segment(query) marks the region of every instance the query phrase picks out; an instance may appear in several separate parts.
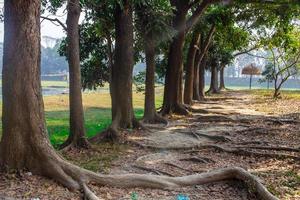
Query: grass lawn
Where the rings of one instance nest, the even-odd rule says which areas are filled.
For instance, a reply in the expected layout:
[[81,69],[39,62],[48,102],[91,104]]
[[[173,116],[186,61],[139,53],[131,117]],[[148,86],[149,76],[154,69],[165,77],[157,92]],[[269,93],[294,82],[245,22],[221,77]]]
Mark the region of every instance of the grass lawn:
[[[69,131],[69,116],[68,99],[68,95],[56,95],[54,96],[48,96],[44,97],[45,110],[47,126],[50,137],[51,143],[55,146],[59,145],[65,141],[68,135]],[[106,93],[93,92],[83,93],[83,103],[85,114],[85,124],[88,137],[91,137],[107,128],[111,122],[111,104],[110,95]],[[144,95],[141,93],[134,93],[133,97],[133,101],[135,112],[136,118],[141,118],[143,115]],[[162,100],[162,95],[158,94],[156,102],[158,107],[161,106]]]
[[[300,100],[300,90],[281,90],[281,97],[284,99],[289,99]],[[269,90],[265,89],[254,89],[252,90],[248,90],[251,94],[256,95],[267,98],[269,97],[273,97],[274,90],[270,89]]]

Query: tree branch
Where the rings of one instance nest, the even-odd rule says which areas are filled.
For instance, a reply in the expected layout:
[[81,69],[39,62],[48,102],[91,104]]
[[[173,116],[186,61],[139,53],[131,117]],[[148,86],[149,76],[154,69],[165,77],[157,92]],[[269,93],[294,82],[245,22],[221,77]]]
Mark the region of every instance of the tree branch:
[[62,25],[62,27],[66,32],[67,30],[67,28],[65,24],[57,18],[51,18],[43,16],[41,16],[39,17],[45,20],[47,20],[51,22],[57,22],[61,27]]
[[245,54],[257,49],[258,47],[259,46],[256,46],[252,47],[249,49],[235,53],[233,56],[234,57],[236,57],[240,55]]
[[186,32],[190,31],[190,30],[197,22],[200,17],[208,6],[214,3],[219,2],[221,1],[219,0],[203,0],[197,8],[193,13],[191,17],[187,20],[186,24],[185,29]]

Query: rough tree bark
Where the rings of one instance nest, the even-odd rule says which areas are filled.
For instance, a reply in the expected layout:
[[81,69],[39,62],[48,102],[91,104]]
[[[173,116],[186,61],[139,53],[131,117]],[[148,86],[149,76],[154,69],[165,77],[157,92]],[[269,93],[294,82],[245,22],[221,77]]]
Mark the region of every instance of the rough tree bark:
[[86,184],[90,181],[102,186],[106,185],[120,187],[141,187],[169,189],[193,185],[197,185],[235,178],[243,181],[252,186],[262,199],[272,200],[277,199],[252,175],[246,171],[240,168],[230,168],[212,171],[207,173],[182,177],[174,177],[133,174],[121,175],[101,175],[78,167],[67,162],[59,155],[55,152],[48,139],[43,108],[43,102],[41,90],[40,73],[40,0],[5,0],[4,22],[5,26],[4,41],[3,88],[3,134],[0,146],[0,165],[12,169],[20,170],[27,169],[34,173],[52,178],[68,188],[72,189],[83,190],[87,199],[98,199],[89,189]]
[[190,31],[193,26],[197,21],[208,6],[217,0],[207,0],[201,1],[189,19],[186,19],[187,14],[192,5],[195,5],[189,1],[174,0],[170,0],[172,6],[176,8],[173,19],[173,25],[174,29],[178,32],[171,43],[168,56],[168,62],[165,79],[165,88],[164,93],[163,104],[161,112],[164,115],[170,114],[172,113],[184,115],[188,114],[188,112],[182,104],[182,91],[183,57],[183,48],[185,40],[185,36],[188,31]]
[[156,66],[155,59],[157,41],[156,40],[157,36],[154,34],[158,34],[147,26],[151,23],[152,18],[146,14],[148,9],[149,9],[149,5],[138,4],[135,9],[138,19],[141,23],[140,29],[143,39],[143,43],[145,55],[146,63],[146,69],[145,92],[144,112],[143,121],[145,123],[167,123],[167,120],[158,114],[155,107],[155,70]]
[[200,34],[198,33],[194,33],[193,36],[192,41],[191,41],[188,53],[186,68],[185,86],[184,89],[184,103],[188,105],[191,105],[193,100],[193,81],[195,78],[194,73],[195,67],[195,58],[198,47],[199,42],[200,38]]
[[63,148],[68,146],[78,148],[88,148],[89,144],[86,138],[84,123],[84,114],[82,102],[82,94],[81,90],[82,88],[81,81],[80,58],[79,35],[79,26],[78,24],[81,11],[79,0],[68,0],[67,11],[68,11],[66,25],[67,23],[67,58],[69,66],[69,74],[70,80],[69,85],[70,89],[69,94],[70,120],[70,131],[69,136],[67,140],[61,147]]
[[205,100],[205,70],[207,62],[207,55],[204,55],[204,56],[200,64],[199,69],[199,86],[198,91],[199,89],[199,94],[200,100]]
[[166,123],[167,121],[157,113],[155,106],[155,43],[151,36],[145,36],[144,39],[145,43],[145,47],[146,67],[146,73],[145,94],[145,100],[143,122],[148,123]]
[[199,101],[200,100],[199,87],[199,73],[200,53],[200,49],[198,49],[195,56],[194,67],[194,71],[193,88],[193,100]]
[[224,75],[225,65],[222,65],[220,71],[220,82],[219,91],[226,90],[225,83]]
[[211,27],[205,40],[204,41],[203,34],[202,35],[202,36],[200,44],[200,50],[199,50],[195,59],[195,73],[197,73],[197,75],[194,80],[194,94],[195,92],[194,99],[197,100],[204,100],[205,98],[205,90],[204,92],[205,84],[205,72],[206,60],[205,56],[211,43],[213,36],[215,32],[216,28],[215,24],[214,23]]
[[181,89],[183,65],[183,49],[185,38],[185,30],[186,17],[188,10],[188,3],[177,0],[171,1],[172,5],[176,7],[175,15],[173,19],[173,26],[179,33],[174,37],[169,49],[167,70],[165,80],[165,86],[163,104],[161,112],[164,116],[165,115],[173,113],[180,114],[184,114],[182,115],[188,114],[188,111],[184,108],[180,102],[182,98],[181,93]]
[[45,123],[44,108],[41,89],[40,68],[40,0],[29,0],[25,1],[19,0],[6,0],[4,12],[4,27],[5,31],[4,36],[3,76],[3,114],[2,112],[3,134],[0,146],[0,164],[6,168],[20,170],[27,169],[34,173],[54,178],[62,184],[71,188],[79,188],[79,184],[69,177],[57,163],[62,160],[55,152],[49,141]]
[[104,140],[113,141],[118,140],[118,129],[134,128],[139,126],[139,122],[135,119],[132,100],[132,77],[134,61],[133,58],[133,29],[132,6],[129,0],[123,0],[122,7],[118,4],[116,5],[115,14],[115,30],[116,34],[115,49],[115,61],[112,66],[111,75],[111,83],[110,90],[112,102],[112,123],[110,127],[103,133],[101,133],[90,139],[91,142],[98,142]]
[[212,63],[211,68],[211,81],[209,90],[207,92],[208,94],[212,94],[219,93],[218,86],[218,69],[216,63]]

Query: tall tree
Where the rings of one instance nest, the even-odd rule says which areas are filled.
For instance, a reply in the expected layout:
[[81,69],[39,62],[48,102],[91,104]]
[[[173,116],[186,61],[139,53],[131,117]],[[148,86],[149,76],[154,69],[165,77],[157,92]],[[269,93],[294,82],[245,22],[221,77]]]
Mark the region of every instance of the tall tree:
[[82,100],[82,94],[81,90],[82,88],[81,81],[80,58],[79,35],[79,19],[81,11],[79,0],[69,0],[67,6],[67,22],[66,20],[67,28],[67,58],[69,65],[69,85],[70,89],[69,94],[70,120],[70,131],[69,136],[67,140],[62,147],[65,147],[69,145],[80,148],[88,148],[89,144],[86,138],[84,123],[84,116]]
[[92,139],[92,141],[98,141],[104,139],[114,141],[118,139],[118,129],[122,128],[125,129],[135,127],[137,127],[139,124],[134,115],[133,105],[132,98],[132,77],[134,60],[133,59],[133,27],[132,4],[130,0],[124,0],[115,4],[115,32],[116,36],[115,45],[115,51],[114,64],[112,65],[110,85],[111,92],[112,106],[112,123],[109,129],[105,131],[105,133],[100,134]]
[[200,39],[200,33],[198,32],[194,32],[190,44],[187,57],[186,70],[185,82],[184,89],[184,103],[188,105],[190,105],[192,104],[193,96],[193,81],[195,77],[194,74],[195,58],[197,51]]
[[171,28],[166,24],[171,12],[171,8],[167,1],[155,0],[150,1],[138,3],[136,7],[137,21],[136,23],[139,31],[142,37],[146,63],[146,69],[145,92],[145,101],[143,122],[150,123],[157,123],[161,122],[166,123],[166,120],[159,115],[156,110],[155,105],[155,70],[156,66],[155,59],[157,46],[162,42],[169,39],[172,32]]
[[[185,40],[185,36],[191,29],[208,6],[217,1],[211,0],[204,0],[200,2],[196,0],[192,1],[170,0],[171,4],[174,8],[174,15],[172,24],[177,33],[174,37],[171,43],[169,50],[168,58],[168,62],[165,79],[165,86],[163,104],[161,112],[164,115],[172,113],[181,114],[188,114],[188,112],[182,105],[182,85],[183,63],[183,48]],[[187,15],[191,8],[195,8],[191,16],[187,19]]]
[[49,141],[45,123],[44,108],[41,89],[40,70],[40,0],[5,0],[4,13],[4,56],[2,85],[3,103],[2,119],[3,127],[3,134],[0,146],[0,164],[10,169],[22,170],[25,169],[30,170],[32,173],[54,178],[64,185],[70,188],[79,188],[79,184],[62,170],[62,165],[67,165],[54,150]]
[[207,55],[208,50],[214,35],[216,28],[215,24],[213,22],[212,26],[211,24],[207,33],[203,30],[201,36],[202,36],[202,40],[200,43],[199,47],[200,47],[197,53],[195,58],[194,69],[196,76],[194,77],[193,84],[193,92],[195,93],[193,96],[195,100],[204,100],[205,96],[204,87],[205,89],[205,70],[207,59],[208,58],[204,56]]
[[[80,53],[80,47],[79,43],[80,39],[79,34],[79,21],[81,10],[80,0],[67,0],[67,16],[66,25],[62,22],[55,18],[51,18],[42,16],[41,18],[45,20],[53,21],[58,22],[67,33],[67,37],[65,41],[63,41],[64,52],[60,49],[62,55],[65,55],[67,59],[69,68],[69,106],[70,112],[69,119],[70,117],[69,124],[70,128],[69,131],[69,135],[67,139],[61,146],[61,148],[69,147],[80,148],[89,148],[89,144],[86,137],[86,132],[84,124],[84,114],[82,100],[82,89],[81,76]],[[43,0],[43,6],[48,9],[51,13],[55,14],[58,8],[62,7],[65,1],[61,0],[52,0],[48,2]]]

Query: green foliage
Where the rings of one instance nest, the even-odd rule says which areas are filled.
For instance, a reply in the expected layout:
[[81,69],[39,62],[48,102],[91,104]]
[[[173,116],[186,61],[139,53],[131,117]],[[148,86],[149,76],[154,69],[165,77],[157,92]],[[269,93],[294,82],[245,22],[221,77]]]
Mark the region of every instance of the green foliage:
[[139,92],[144,92],[145,90],[146,73],[145,71],[144,71],[142,71],[140,72],[134,76],[133,81],[133,83],[136,87],[136,91]]
[[135,9],[136,17],[135,23],[139,34],[143,35],[142,38],[148,37],[155,41],[157,45],[158,44],[165,41],[170,39],[175,33],[171,26],[172,8],[168,0],[142,0],[136,3]]
[[[146,71],[140,71],[139,73],[135,75],[133,79],[133,83],[136,87],[136,91],[139,92],[144,92],[145,90],[146,73]],[[162,84],[161,80],[155,73],[155,83],[160,84]]]
[[260,84],[261,83],[265,82],[269,81],[267,82],[272,82],[274,79],[275,73],[274,69],[274,65],[270,62],[268,62],[265,66],[264,71],[262,73],[263,78],[259,79]]

